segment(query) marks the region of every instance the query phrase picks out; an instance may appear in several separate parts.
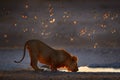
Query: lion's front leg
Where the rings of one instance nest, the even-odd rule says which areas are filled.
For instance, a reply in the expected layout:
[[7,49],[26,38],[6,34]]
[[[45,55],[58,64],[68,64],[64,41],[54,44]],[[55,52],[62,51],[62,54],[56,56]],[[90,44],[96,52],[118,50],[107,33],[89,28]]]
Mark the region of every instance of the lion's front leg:
[[38,63],[37,59],[31,59],[31,64],[32,68],[36,71],[43,71],[43,69],[39,69],[38,65],[37,67],[37,61]]
[[32,68],[36,71],[43,71],[43,69],[39,69],[38,65],[37,67],[38,60],[34,55],[30,55],[31,59],[31,64]]
[[51,66],[51,70],[53,71],[57,71],[57,67],[53,64]]

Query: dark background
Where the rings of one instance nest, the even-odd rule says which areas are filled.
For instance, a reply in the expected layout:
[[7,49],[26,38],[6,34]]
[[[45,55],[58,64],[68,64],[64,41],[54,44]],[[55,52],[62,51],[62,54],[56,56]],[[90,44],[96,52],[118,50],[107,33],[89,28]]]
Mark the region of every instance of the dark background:
[[92,48],[105,47],[116,48],[120,47],[120,0],[0,0],[0,47],[3,48],[16,48],[23,47],[23,46],[25,42],[26,41],[30,39],[38,39],[52,46],[57,47],[69,47]]

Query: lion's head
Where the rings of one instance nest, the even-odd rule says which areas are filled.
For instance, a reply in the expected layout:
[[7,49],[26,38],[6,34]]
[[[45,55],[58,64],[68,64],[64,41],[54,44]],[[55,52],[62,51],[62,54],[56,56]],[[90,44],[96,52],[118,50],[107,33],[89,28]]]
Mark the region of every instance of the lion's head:
[[68,66],[67,67],[69,71],[76,72],[78,71],[77,61],[77,57],[76,56],[72,56],[70,61],[68,62]]

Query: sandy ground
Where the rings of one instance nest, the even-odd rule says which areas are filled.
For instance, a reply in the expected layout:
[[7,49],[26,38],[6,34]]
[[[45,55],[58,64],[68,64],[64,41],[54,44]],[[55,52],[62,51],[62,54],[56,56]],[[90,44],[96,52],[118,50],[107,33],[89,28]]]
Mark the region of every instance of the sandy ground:
[[120,73],[93,73],[77,72],[51,72],[49,71],[39,72],[24,70],[19,70],[17,71],[0,71],[0,80],[120,80]]

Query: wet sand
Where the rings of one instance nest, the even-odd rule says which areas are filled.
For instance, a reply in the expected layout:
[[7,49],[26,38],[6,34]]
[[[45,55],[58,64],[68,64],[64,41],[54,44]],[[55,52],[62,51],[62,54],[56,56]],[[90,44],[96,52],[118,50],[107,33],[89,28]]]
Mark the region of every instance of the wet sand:
[[102,73],[104,72],[99,73],[95,72],[97,73],[85,72],[53,72],[49,71],[39,72],[24,70],[19,70],[17,71],[0,71],[0,80],[120,80],[120,73],[104,73],[106,72]]

